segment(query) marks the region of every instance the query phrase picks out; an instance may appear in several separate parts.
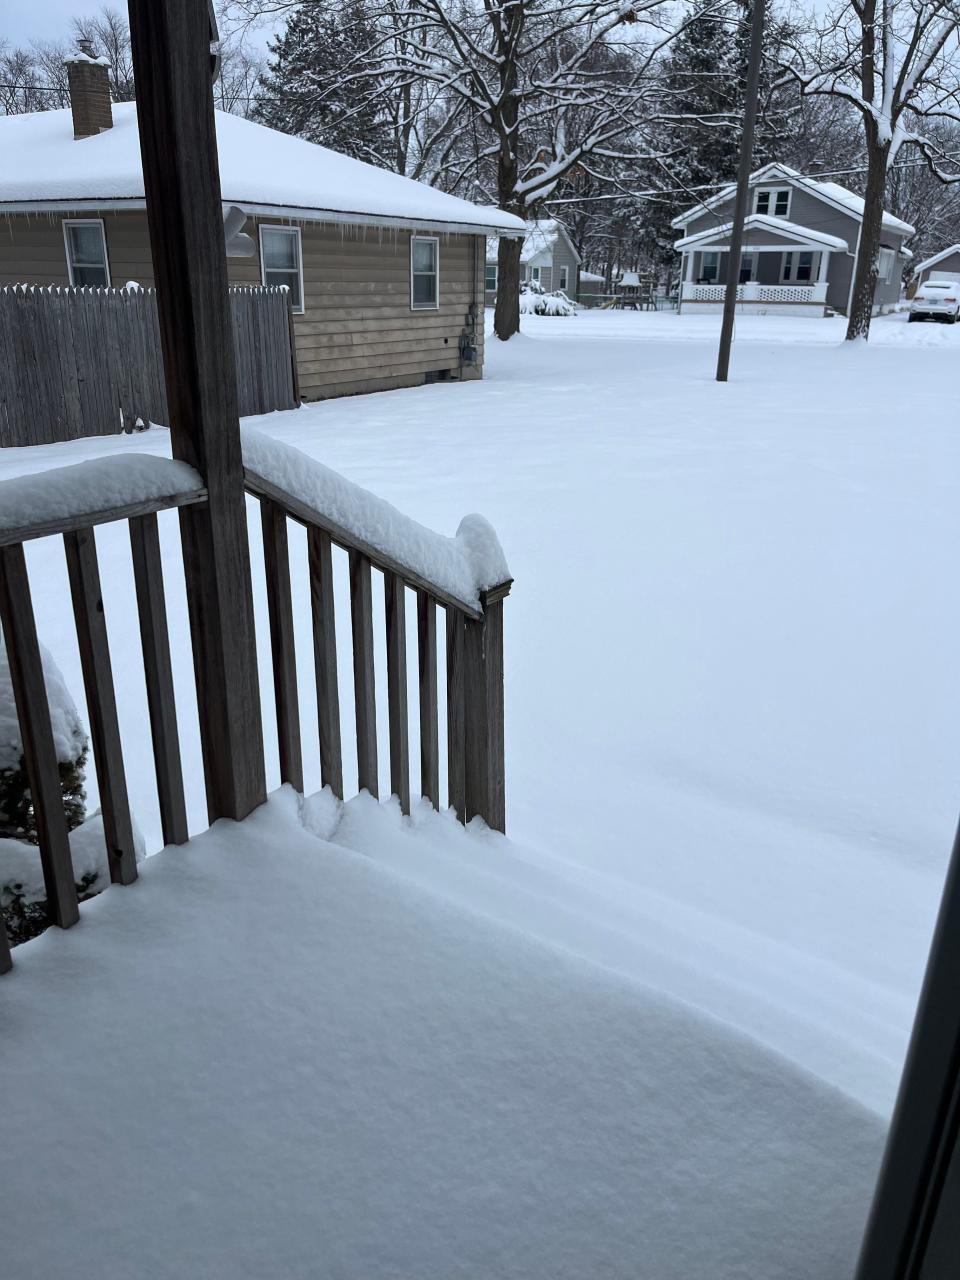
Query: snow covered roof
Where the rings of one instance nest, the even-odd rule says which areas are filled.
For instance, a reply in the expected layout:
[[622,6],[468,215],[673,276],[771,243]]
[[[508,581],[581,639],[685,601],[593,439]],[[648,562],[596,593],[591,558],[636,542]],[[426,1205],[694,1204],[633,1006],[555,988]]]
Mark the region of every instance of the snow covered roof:
[[628,287],[640,287],[640,276],[638,271],[622,271],[617,279],[618,285]]
[[924,270],[934,266],[945,259],[955,254],[960,255],[960,244],[953,244],[937,254],[917,264],[914,269],[914,274],[919,274]]
[[[304,220],[468,230],[514,235],[524,232],[524,220],[498,209],[479,206],[410,179],[219,110],[215,114],[223,200],[254,214],[271,214]],[[45,208],[115,208],[143,206],[144,190],[135,103],[113,105],[114,127],[90,138],[74,140],[71,111],[63,110],[0,117],[0,212]]]
[[[563,238],[579,265],[581,259],[562,223],[554,219],[528,220],[525,225],[526,232],[521,254],[521,263],[528,264],[541,255],[552,253],[558,239]],[[487,243],[487,262],[493,263],[497,261],[498,247],[497,237],[491,237]]]
[[[748,216],[744,222],[745,232],[752,229],[765,231],[817,247],[844,252],[848,251],[848,243],[843,239],[791,222],[784,218],[770,215],[754,214]],[[730,232],[733,223],[729,221],[723,224],[706,229],[675,241],[674,248],[680,250],[703,244],[711,244],[724,239]]]
[[[864,206],[864,199],[835,182],[807,177],[789,166],[778,163],[771,163],[754,172],[750,179],[751,186],[773,180],[783,180],[794,186],[808,191],[814,196],[862,221]],[[686,222],[730,198],[735,193],[735,184],[730,183],[713,196],[690,208],[672,220],[671,225],[675,227],[683,226]],[[882,227],[908,235],[914,234],[915,227],[884,210]]]

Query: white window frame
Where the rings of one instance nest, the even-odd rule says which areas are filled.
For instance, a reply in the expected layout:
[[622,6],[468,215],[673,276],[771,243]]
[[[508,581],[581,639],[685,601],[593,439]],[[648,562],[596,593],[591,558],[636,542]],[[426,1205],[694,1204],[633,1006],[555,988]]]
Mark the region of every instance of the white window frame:
[[[439,310],[440,290],[440,255],[439,251],[440,241],[438,236],[411,235],[410,240],[410,308],[415,311],[432,310]],[[414,278],[413,259],[414,245],[419,242],[426,242],[431,243],[435,246],[436,264],[435,280],[436,280],[434,301],[430,303],[418,303],[414,301]]]
[[530,269],[530,278],[533,282],[540,283],[541,277],[541,266],[532,266]]
[[[700,274],[699,278],[708,283],[719,283],[720,252],[717,250],[703,250],[701,253]],[[707,264],[706,260],[709,256],[715,259],[713,276],[708,277],[706,269]]]
[[258,228],[261,274],[261,283],[267,288],[266,270],[263,240],[263,231],[278,232],[294,236],[296,243],[297,271],[299,282],[300,304],[292,306],[293,313],[301,315],[305,313],[305,295],[303,273],[302,237],[300,228],[277,224],[261,223]]
[[750,283],[755,281],[758,265],[758,254],[754,251],[745,250],[741,251],[740,272],[741,278],[745,269],[747,272],[746,280],[742,279],[738,283]]
[[559,284],[558,286],[560,291],[566,292],[568,288],[569,276],[569,270],[567,265],[563,264],[558,267]]
[[[770,196],[768,211],[760,216],[779,217],[789,220],[792,201],[792,188],[788,186],[775,188],[763,186],[756,190],[753,206],[753,212],[759,215],[759,198],[762,193]],[[776,213],[777,196],[785,192],[787,196],[787,207],[785,212],[781,214]]]
[[[895,250],[881,246],[878,252],[878,280],[882,283],[890,283],[894,276],[895,267],[897,254]],[[886,270],[884,270],[884,255],[887,255],[886,261],[887,263]]]
[[74,226],[93,225],[99,227],[103,252],[104,265],[106,273],[106,284],[99,287],[110,287],[111,281],[111,275],[104,223],[103,218],[80,218],[78,219],[64,219],[62,225],[66,260],[68,271],[68,276],[71,287],[94,287],[92,286],[76,286],[74,278],[74,264],[72,259],[70,239],[68,228]]
[[[782,256],[780,277],[781,283],[800,284],[816,284],[816,250],[799,247],[797,249],[785,251]],[[807,280],[798,280],[797,275],[800,265],[799,258],[804,253],[811,254],[810,275]],[[788,259],[790,259],[790,269],[788,273],[787,264]]]
[[[498,286],[498,264],[493,263],[489,264],[485,264],[485,275],[484,286],[486,292],[497,292]],[[492,271],[494,280],[492,287],[488,285],[486,279],[487,274]]]

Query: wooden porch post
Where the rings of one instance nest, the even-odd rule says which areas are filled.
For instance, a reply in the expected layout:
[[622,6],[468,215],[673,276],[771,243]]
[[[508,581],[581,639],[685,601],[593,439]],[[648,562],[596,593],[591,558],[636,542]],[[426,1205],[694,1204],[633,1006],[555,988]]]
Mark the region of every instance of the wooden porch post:
[[211,20],[208,0],[128,0],[147,213],[156,285],[173,455],[197,468],[209,493],[209,502],[180,512],[209,819],[242,818],[265,799],[265,777],[247,529],[211,75]]

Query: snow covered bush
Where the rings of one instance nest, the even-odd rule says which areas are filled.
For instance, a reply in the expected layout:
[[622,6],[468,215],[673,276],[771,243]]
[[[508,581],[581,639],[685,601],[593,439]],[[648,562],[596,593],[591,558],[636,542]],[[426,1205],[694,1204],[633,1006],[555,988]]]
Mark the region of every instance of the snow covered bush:
[[[22,941],[45,927],[46,903],[37,845],[36,817],[29,787],[6,650],[0,640],[0,905],[12,943]],[[75,704],[50,654],[40,647],[68,829],[72,831],[84,825],[86,803],[84,780],[89,744]],[[76,866],[79,892],[87,894],[100,876],[96,868]]]
[[522,284],[520,294],[520,314],[530,314],[554,316],[569,316],[575,314],[576,306],[563,291],[546,292],[540,283],[535,281],[527,281]]

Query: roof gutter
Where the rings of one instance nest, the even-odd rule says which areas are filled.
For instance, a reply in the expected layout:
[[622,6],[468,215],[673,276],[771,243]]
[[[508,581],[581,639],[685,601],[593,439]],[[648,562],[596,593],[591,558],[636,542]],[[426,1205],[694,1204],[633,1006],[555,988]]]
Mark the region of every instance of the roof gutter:
[[[436,219],[375,215],[350,211],[324,210],[295,206],[266,205],[224,198],[224,207],[235,206],[251,216],[281,217],[292,221],[355,226],[367,226],[405,230],[440,230],[447,233],[501,236],[510,239],[522,239],[526,233],[525,228],[506,228],[489,223],[473,223]],[[9,214],[78,211],[113,211],[146,209],[144,197],[87,198],[0,202],[0,215]]]

